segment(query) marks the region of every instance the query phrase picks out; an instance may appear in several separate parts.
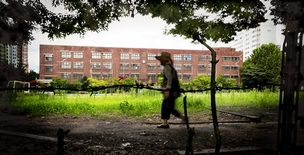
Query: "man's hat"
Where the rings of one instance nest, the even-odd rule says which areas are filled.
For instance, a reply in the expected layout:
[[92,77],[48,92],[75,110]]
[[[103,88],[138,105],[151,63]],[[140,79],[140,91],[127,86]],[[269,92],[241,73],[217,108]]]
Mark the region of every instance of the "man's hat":
[[163,61],[170,61],[171,60],[171,56],[170,53],[166,52],[162,52],[160,56],[155,56],[156,59],[160,61],[162,60]]

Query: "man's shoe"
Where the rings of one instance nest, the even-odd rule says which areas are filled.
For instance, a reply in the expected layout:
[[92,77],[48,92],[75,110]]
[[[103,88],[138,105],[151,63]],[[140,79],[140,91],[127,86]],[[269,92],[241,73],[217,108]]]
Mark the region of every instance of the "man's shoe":
[[169,127],[168,123],[167,125],[161,125],[163,124],[159,125],[158,124],[157,128],[169,128]]

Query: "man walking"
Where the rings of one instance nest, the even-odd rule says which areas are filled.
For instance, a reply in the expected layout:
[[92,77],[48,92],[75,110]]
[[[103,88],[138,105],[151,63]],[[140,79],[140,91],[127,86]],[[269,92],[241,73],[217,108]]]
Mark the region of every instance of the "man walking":
[[180,95],[180,87],[178,79],[176,70],[173,66],[173,61],[172,61],[170,53],[166,52],[162,52],[160,56],[156,56],[155,58],[160,61],[161,65],[164,66],[163,74],[164,76],[163,84],[162,84],[164,91],[162,92],[164,95],[162,103],[161,115],[161,119],[163,120],[162,124],[158,125],[157,128],[169,128],[168,120],[170,119],[170,115],[172,114],[176,117],[181,118],[184,122],[185,118],[185,117],[180,114],[174,107],[175,107],[175,101]]

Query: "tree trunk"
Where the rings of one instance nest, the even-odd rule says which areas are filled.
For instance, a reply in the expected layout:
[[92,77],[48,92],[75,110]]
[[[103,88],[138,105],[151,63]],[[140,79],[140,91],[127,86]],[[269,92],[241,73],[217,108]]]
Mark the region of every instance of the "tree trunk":
[[302,79],[300,69],[301,64],[302,50],[301,52],[302,46],[302,40],[303,34],[299,31],[290,31],[293,30],[289,28],[290,30],[285,33],[285,41],[283,47],[283,52],[282,75],[281,86],[280,99],[279,110],[278,133],[278,140],[277,147],[278,155],[282,155],[297,154],[297,148],[296,150],[297,142],[297,128],[298,110],[299,88],[299,84]]
[[199,42],[201,43],[211,51],[212,58],[211,65],[212,63],[211,76],[211,105],[212,115],[214,131],[215,136],[216,140],[216,145],[214,155],[218,155],[220,153],[221,141],[220,131],[219,131],[217,115],[216,108],[216,103],[215,98],[216,88],[215,79],[216,65],[218,61],[217,59],[216,61],[216,53],[213,48],[212,49],[209,45],[202,41]]

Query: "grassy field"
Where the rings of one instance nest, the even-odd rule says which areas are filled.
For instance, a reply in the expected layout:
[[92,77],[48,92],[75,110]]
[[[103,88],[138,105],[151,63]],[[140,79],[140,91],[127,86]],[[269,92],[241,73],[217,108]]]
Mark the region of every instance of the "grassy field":
[[[162,95],[156,91],[147,90],[139,93],[102,94],[90,96],[89,94],[79,95],[70,95],[66,94],[62,95],[47,95],[39,94],[41,95],[18,94],[12,103],[12,104],[25,113],[35,116],[43,116],[56,114],[57,115],[63,115],[67,114],[72,115],[85,115],[109,117],[113,117],[121,115],[125,115],[133,117],[148,117],[154,114],[160,114]],[[216,93],[216,103],[217,107],[228,106],[237,106],[261,108],[270,108],[277,107],[279,103],[279,92],[264,91],[264,92],[251,91],[249,92],[231,92],[227,93],[220,92]],[[183,98],[186,94],[187,100],[187,105],[188,113],[196,113],[208,110],[210,109],[210,93],[187,93],[178,98],[176,104],[176,108],[181,111],[183,111]]]

